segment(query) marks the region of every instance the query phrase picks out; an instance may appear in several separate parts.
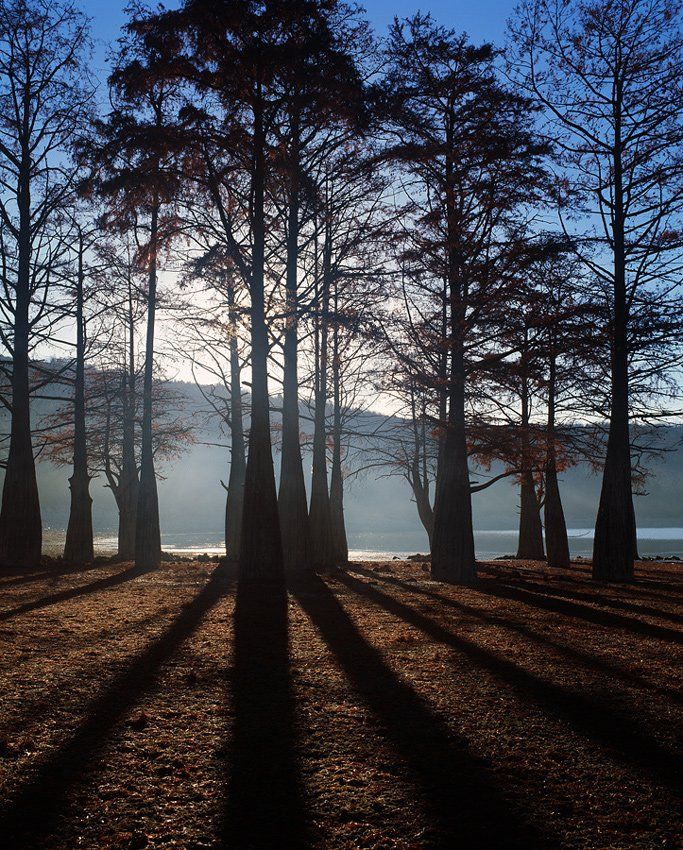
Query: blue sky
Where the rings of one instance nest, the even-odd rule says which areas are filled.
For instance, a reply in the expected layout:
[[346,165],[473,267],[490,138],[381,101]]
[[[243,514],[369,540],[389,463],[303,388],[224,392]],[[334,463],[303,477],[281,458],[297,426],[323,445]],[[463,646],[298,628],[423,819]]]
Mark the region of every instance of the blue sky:
[[[441,23],[467,32],[475,41],[488,40],[498,43],[502,42],[507,19],[513,10],[516,0],[448,0],[366,0],[365,5],[369,18],[379,32],[384,32],[394,16],[404,17],[417,11],[430,12]],[[97,43],[96,55],[98,67],[102,67],[106,45],[115,39],[125,18],[123,11],[125,0],[81,0],[82,7],[93,20],[93,33]],[[176,3],[166,2],[172,6]]]

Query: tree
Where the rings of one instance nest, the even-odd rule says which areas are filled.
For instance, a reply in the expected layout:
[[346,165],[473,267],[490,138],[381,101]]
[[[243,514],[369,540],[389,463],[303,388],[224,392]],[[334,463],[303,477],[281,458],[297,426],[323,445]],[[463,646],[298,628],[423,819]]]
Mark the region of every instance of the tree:
[[[188,260],[190,278],[203,284],[200,294],[201,308],[197,311],[190,303],[183,305],[176,345],[179,356],[190,363],[196,384],[209,407],[210,414],[217,416],[230,435],[230,466],[227,486],[221,482],[226,491],[225,532],[226,557],[236,563],[239,557],[246,464],[242,386],[242,375],[244,355],[243,330],[243,308],[240,303],[242,286],[230,259],[224,252],[220,243],[215,243],[208,248],[203,244],[202,233],[210,239],[215,237],[214,222],[210,223],[203,217],[193,228],[194,243],[204,252]],[[207,386],[200,380],[208,375],[215,384]]]
[[545,427],[545,456],[543,460],[544,497],[543,502],[546,547],[548,567],[566,569],[570,564],[569,544],[557,473],[587,454],[581,440],[583,433],[576,428],[562,429],[558,414],[568,405],[577,409],[573,397],[585,387],[594,385],[590,367],[596,359],[593,328],[595,317],[594,305],[583,294],[586,289],[579,264],[565,241],[551,239],[541,240],[535,260],[531,265],[530,272],[540,304],[540,334],[538,340],[538,355],[543,362],[542,371],[547,413]]
[[408,174],[409,213],[424,232],[423,255],[432,275],[445,284],[447,297],[448,406],[435,495],[432,571],[435,578],[454,583],[471,583],[476,576],[468,460],[466,415],[468,374],[476,367],[470,361],[482,356],[482,339],[495,339],[495,326],[490,320],[490,309],[500,309],[503,287],[510,280],[504,269],[514,240],[508,237],[516,215],[526,202],[531,202],[540,177],[540,158],[544,151],[532,134],[533,111],[528,101],[504,87],[496,78],[493,66],[494,52],[490,46],[472,47],[465,37],[435,25],[429,17],[419,15],[392,26],[388,49],[389,68],[383,85],[387,95],[389,128],[396,142],[386,152]]
[[[365,35],[364,28],[356,26],[353,33],[342,17],[343,7],[338,2],[299,1],[288,3],[282,25],[286,32],[286,42],[276,74],[282,91],[282,103],[278,118],[275,122],[277,183],[284,197],[285,239],[285,323],[283,345],[283,393],[281,470],[278,500],[286,568],[300,570],[311,566],[311,532],[315,538],[319,531],[310,529],[300,445],[298,352],[299,346],[299,316],[304,310],[299,289],[300,239],[306,223],[310,224],[315,208],[315,178],[319,165],[351,138],[363,116],[363,95],[360,74],[349,45],[357,52]],[[320,490],[320,459],[318,450],[315,463],[315,489]]]
[[[638,362],[677,337],[682,240],[680,234],[683,164],[683,92],[680,85],[683,49],[680,25],[681,5],[675,0],[593,0],[578,4],[563,0],[524,0],[511,27],[515,50],[511,55],[511,73],[547,109],[547,130],[561,152],[560,167],[578,221],[577,253],[597,282],[605,307],[604,335],[609,344],[610,407],[608,444],[594,541],[593,576],[600,580],[625,581],[632,579],[635,537],[632,487],[629,377]],[[560,208],[561,221],[567,232],[572,225]]]
[[110,81],[113,109],[107,120],[99,124],[101,142],[89,150],[90,159],[99,174],[99,191],[110,200],[108,224],[122,231],[133,228],[138,240],[146,230],[146,239],[139,245],[138,260],[147,270],[147,324],[143,386],[142,455],[137,496],[135,543],[135,561],[138,566],[157,567],[162,559],[156,474],[154,469],[153,418],[154,349],[159,255],[175,234],[176,223],[172,205],[178,194],[179,175],[174,163],[183,143],[177,119],[178,98],[173,63],[168,58],[176,55],[179,43],[172,35],[156,26],[154,17],[141,5],[128,7],[131,14]]
[[94,556],[92,510],[92,499],[89,491],[90,477],[86,428],[86,397],[85,374],[86,346],[86,320],[84,311],[85,297],[85,264],[86,238],[82,227],[78,225],[76,229],[77,242],[76,299],[75,319],[76,323],[76,352],[74,398],[73,472],[69,480],[71,501],[64,553],[64,558],[68,563],[77,564],[90,563]]
[[[244,281],[250,296],[251,378],[252,400],[240,546],[240,575],[243,580],[282,580],[283,571],[282,544],[271,446],[268,380],[269,339],[266,318],[266,185],[271,166],[269,142],[278,105],[273,98],[279,45],[279,3],[210,3],[205,0],[188,0],[178,12],[165,13],[156,24],[184,38],[184,80],[195,86],[211,136],[229,163],[228,169],[216,173],[209,163],[212,193],[223,222],[231,259]],[[231,202],[226,209],[218,190],[223,189]],[[235,229],[243,226],[244,243]]]
[[70,4],[52,0],[38,3],[27,0],[6,0],[0,4],[0,234],[2,255],[3,312],[10,325],[2,339],[12,358],[11,393],[11,432],[0,513],[0,564],[28,568],[38,564],[41,552],[42,528],[32,443],[29,392],[31,350],[37,338],[45,339],[49,310],[50,269],[61,250],[56,244],[56,219],[73,193],[73,172],[70,155],[73,143],[88,121],[92,92],[84,62],[88,47],[87,19]]
[[[105,357],[101,351],[98,363],[90,362],[85,371],[85,392],[88,401],[85,420],[88,443],[88,467],[91,479],[103,477],[115,500],[119,516],[118,559],[124,561],[133,560],[135,554],[134,539],[125,536],[135,531],[136,510],[130,499],[130,483],[128,479],[127,456],[131,451],[135,480],[137,480],[141,459],[142,397],[137,391],[132,399],[133,445],[128,447],[129,377],[126,359],[128,340],[125,335],[120,340],[112,333]],[[181,455],[196,439],[197,424],[185,414],[186,396],[162,375],[157,367],[153,387],[153,405],[155,412],[153,427],[153,453],[156,467]],[[48,431],[45,441],[45,457],[58,466],[72,464],[74,453],[74,403],[70,402],[45,416],[44,421]],[[142,376],[138,370],[134,385],[139,386]]]

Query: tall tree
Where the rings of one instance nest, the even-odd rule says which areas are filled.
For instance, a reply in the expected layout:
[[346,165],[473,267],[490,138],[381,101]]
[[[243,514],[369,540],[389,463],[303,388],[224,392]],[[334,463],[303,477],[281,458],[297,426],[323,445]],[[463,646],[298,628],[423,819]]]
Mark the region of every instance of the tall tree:
[[[116,500],[119,518],[118,529],[118,557],[127,562],[135,558],[135,533],[139,476],[136,447],[136,426],[138,406],[138,359],[137,326],[144,317],[146,310],[145,276],[139,260],[133,232],[128,230],[120,238],[98,244],[101,289],[110,293],[110,302],[106,313],[110,318],[110,332],[109,359],[100,362],[100,366],[115,383],[108,393],[105,385],[99,388],[104,413],[104,439],[100,456],[109,486]],[[120,414],[120,429],[111,419]]]
[[86,392],[85,371],[86,349],[86,321],[84,308],[85,300],[85,263],[86,239],[82,226],[77,226],[77,260],[75,296],[76,304],[75,320],[76,324],[76,354],[74,388],[74,427],[73,450],[73,472],[69,480],[70,490],[70,508],[64,552],[64,558],[67,563],[81,564],[91,562],[94,556],[92,510],[92,500],[89,490],[91,480],[88,459],[88,450],[86,428]]
[[429,17],[418,15],[407,21],[393,24],[388,49],[389,66],[384,86],[387,93],[389,125],[397,142],[386,152],[410,174],[412,214],[425,233],[425,257],[432,267],[439,262],[439,279],[446,282],[448,306],[447,348],[449,373],[447,377],[448,410],[435,495],[432,571],[435,578],[454,583],[470,583],[476,577],[466,423],[467,387],[470,357],[474,357],[474,330],[486,325],[488,305],[499,305],[503,259],[509,251],[504,233],[517,209],[533,198],[542,150],[531,134],[532,111],[527,100],[506,89],[496,78],[491,46],[470,46],[465,37],[435,25]]
[[2,251],[3,312],[9,326],[3,332],[3,342],[12,357],[11,392],[11,432],[0,513],[0,563],[20,567],[36,566],[41,556],[42,528],[32,443],[29,393],[30,354],[39,329],[46,319],[56,217],[67,202],[73,190],[70,148],[87,123],[92,93],[84,63],[88,45],[87,19],[69,3],[56,0],[35,3],[28,0],[4,0],[0,5],[0,216]]
[[[332,230],[330,217],[323,214],[322,235],[318,252],[319,237],[316,232],[316,265],[314,307],[314,428],[310,511],[313,565],[318,571],[335,567],[332,521],[328,484],[326,420],[329,386],[328,381],[330,292],[332,273]],[[323,208],[329,196],[329,181],[324,191]]]
[[[213,220],[210,213],[209,221],[204,214],[198,219],[193,217],[191,250],[194,254],[189,260],[190,278],[203,286],[199,291],[193,290],[193,298],[181,307],[176,336],[176,350],[185,362],[189,361],[196,384],[208,406],[210,418],[219,417],[222,427],[230,435],[230,462],[228,483],[220,482],[226,491],[225,532],[226,557],[236,563],[239,556],[246,463],[246,450],[244,428],[244,406],[242,394],[242,379],[244,352],[242,317],[244,312],[241,302],[243,286],[220,242],[215,242],[207,248],[205,236],[211,239],[222,236],[220,223]],[[207,375],[214,384],[206,386]],[[203,252],[196,257],[197,247]]]
[[310,223],[315,204],[315,172],[320,162],[340,147],[353,133],[362,115],[362,86],[359,71],[348,48],[353,42],[349,26],[343,19],[339,2],[296,0],[287,4],[282,26],[286,33],[277,79],[282,91],[280,114],[274,125],[278,154],[276,160],[284,199],[285,235],[285,323],[283,345],[283,382],[282,449],[279,493],[278,497],[285,563],[287,570],[305,570],[311,563],[311,539],[300,443],[299,410],[300,401],[298,360],[299,340],[299,316],[303,308],[299,285],[300,241],[304,224]]
[[[629,395],[629,377],[636,364],[666,338],[665,327],[671,341],[672,321],[683,260],[679,221],[683,210],[683,91],[680,84],[683,53],[679,0],[590,0],[578,4],[565,0],[524,0],[511,27],[515,50],[509,52],[513,74],[547,109],[547,131],[561,151],[563,178],[574,190],[582,239],[575,240],[577,251],[598,284],[605,304],[604,333],[609,342],[610,385],[609,433],[594,543],[593,576],[600,580],[629,581],[633,576],[634,542]],[[562,213],[561,220],[567,230],[572,226]]]
[[[279,106],[275,94],[275,71],[281,46],[279,16],[284,10],[276,3],[187,1],[178,12],[163,14],[160,25],[185,37],[185,79],[195,86],[206,113],[206,124],[210,127],[212,140],[224,156],[220,165],[227,161],[227,168],[217,171],[206,161],[211,178],[210,187],[224,226],[232,261],[245,282],[250,300],[251,384],[251,411],[240,545],[240,575],[243,580],[281,580],[283,573],[282,544],[271,446],[268,377],[269,341],[266,300],[267,181],[271,172],[271,145],[273,122]],[[231,204],[226,206],[219,191],[223,189]],[[227,185],[224,179],[228,173],[231,178]]]
[[177,196],[179,182],[175,159],[183,141],[177,119],[178,101],[175,69],[171,58],[177,54],[178,42],[168,31],[158,29],[153,15],[141,5],[129,6],[130,20],[126,26],[126,35],[121,41],[110,83],[113,109],[106,121],[99,124],[101,144],[90,148],[91,161],[100,174],[99,190],[111,199],[108,224],[122,231],[132,228],[139,242],[138,258],[147,273],[147,322],[143,381],[142,454],[137,495],[135,546],[135,559],[137,566],[157,567],[162,559],[157,484],[154,463],[153,419],[154,344],[155,338],[159,255],[177,230],[172,205]]

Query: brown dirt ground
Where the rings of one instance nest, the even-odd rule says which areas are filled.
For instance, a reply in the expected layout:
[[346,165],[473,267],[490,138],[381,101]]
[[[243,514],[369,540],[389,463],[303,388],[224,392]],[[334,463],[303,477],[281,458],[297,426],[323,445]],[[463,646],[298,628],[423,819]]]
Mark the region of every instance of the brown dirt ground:
[[629,588],[591,583],[585,563],[552,575],[545,565],[516,562],[482,563],[478,585],[467,589],[433,583],[422,564],[393,563],[352,565],[347,571],[297,582],[286,595],[276,588],[241,588],[214,564],[170,564],[155,572],[137,571],[128,564],[0,577],[0,846],[9,850],[103,850],[257,848],[482,848],[672,848],[680,846],[678,737],[681,727],[682,572],[679,566],[659,562],[640,565],[636,583]]

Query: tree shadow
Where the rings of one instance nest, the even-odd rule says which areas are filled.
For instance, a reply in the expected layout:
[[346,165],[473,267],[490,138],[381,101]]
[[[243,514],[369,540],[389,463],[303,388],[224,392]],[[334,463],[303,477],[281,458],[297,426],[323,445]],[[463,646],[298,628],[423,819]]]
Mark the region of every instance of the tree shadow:
[[284,584],[239,581],[234,619],[234,662],[232,680],[234,719],[233,734],[229,748],[229,766],[227,807],[221,828],[222,847],[238,850],[264,850],[277,847],[305,848],[310,845],[303,799],[290,673],[288,627],[288,598]]
[[[638,599],[645,597],[667,601],[671,601],[670,591],[682,592],[683,586],[682,582],[666,582],[645,578],[638,575],[631,582],[617,584],[595,580],[591,577],[590,569],[577,569],[574,564],[566,571],[545,567],[548,575],[557,580],[576,585],[584,586],[593,589],[605,589],[618,587],[621,592],[631,592]],[[516,564],[507,564],[487,562],[480,562],[477,566],[477,573],[485,573],[503,581],[516,581],[518,577],[529,577],[537,580],[540,575],[539,570],[523,567]]]
[[374,580],[397,587],[414,595],[418,595],[433,600],[439,604],[476,618],[483,622],[512,631],[540,645],[549,647],[587,668],[600,673],[606,673],[627,683],[656,693],[678,704],[683,704],[683,696],[680,692],[657,685],[649,681],[632,670],[625,669],[609,660],[583,651],[571,645],[554,640],[545,634],[541,634],[519,623],[512,621],[501,614],[488,613],[477,607],[470,605],[419,586],[385,574],[377,574],[354,564],[353,572]]
[[87,565],[42,568],[38,571],[27,574],[24,570],[18,574],[4,572],[0,572],[0,593],[4,588],[15,587],[40,581],[56,581],[64,576],[104,569],[112,565],[109,563],[92,563]]
[[118,674],[91,704],[86,717],[75,729],[67,742],[45,758],[28,781],[4,804],[0,813],[0,833],[4,846],[13,850],[41,850],[61,819],[68,814],[72,806],[70,796],[74,788],[90,778],[96,770],[97,760],[112,730],[142,697],[154,687],[160,667],[171,658],[178,648],[199,626],[204,616],[225,593],[228,587],[225,573],[217,569],[195,598],[183,608],[181,612],[161,636],[133,658],[127,668]]
[[639,635],[675,643],[683,644],[683,632],[667,627],[645,622],[614,612],[602,610],[575,601],[545,596],[540,588],[533,591],[523,589],[513,584],[487,580],[478,583],[475,589],[484,594],[497,598],[525,603],[541,609],[565,615],[573,619],[580,619],[597,625],[628,630]]
[[564,598],[575,601],[592,603],[596,605],[619,609],[638,616],[648,616],[668,620],[674,623],[683,624],[683,615],[674,612],[664,611],[656,607],[639,604],[635,601],[624,600],[596,592],[591,593],[523,580],[509,578],[500,582],[508,586],[528,590],[543,595]]
[[680,764],[675,755],[655,739],[645,733],[640,725],[621,715],[613,705],[604,706],[580,692],[539,677],[509,660],[490,652],[474,642],[461,636],[457,636],[444,627],[410,607],[366,583],[343,572],[338,578],[346,587],[427,634],[434,640],[463,654],[476,664],[508,684],[524,698],[529,698],[549,714],[563,720],[578,732],[595,743],[609,756],[648,773],[655,781],[674,788],[680,785]]
[[0,623],[12,618],[32,611],[42,609],[66,601],[114,587],[153,571],[153,568],[133,566],[111,576],[83,585],[74,588],[70,588],[15,607],[15,608],[0,612]]
[[406,762],[420,791],[430,825],[428,833],[423,836],[423,847],[451,850],[480,847],[492,850],[557,846],[524,819],[504,796],[486,762],[472,753],[467,742],[448,727],[422,698],[387,666],[378,650],[366,641],[337,598],[320,577],[299,580],[294,589],[295,596],[334,655],[354,689],[378,719],[383,733],[401,759]]

